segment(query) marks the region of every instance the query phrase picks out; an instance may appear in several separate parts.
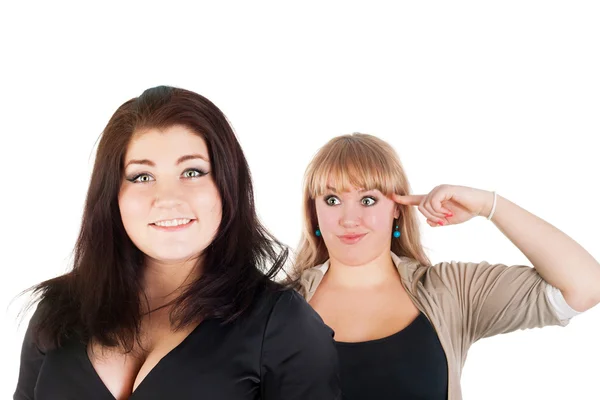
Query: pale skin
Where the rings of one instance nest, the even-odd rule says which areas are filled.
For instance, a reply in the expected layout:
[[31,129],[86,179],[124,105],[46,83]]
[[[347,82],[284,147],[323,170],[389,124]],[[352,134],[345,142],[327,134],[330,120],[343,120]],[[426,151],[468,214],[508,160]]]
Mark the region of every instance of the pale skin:
[[[391,260],[388,252],[384,255],[357,269],[343,265],[330,258],[330,269],[323,279],[318,289],[309,302],[328,326],[335,331],[335,340],[339,342],[362,342],[387,337],[405,328],[418,316],[419,311],[412,302],[402,284],[397,271]],[[345,273],[351,271],[349,275]]]
[[[146,313],[142,320],[140,340],[143,346],[135,346],[132,353],[126,354],[119,348],[103,348],[93,341],[88,347],[88,357],[100,379],[117,400],[128,399],[136,389],[163,358],[176,347],[197,327],[200,322],[179,330],[173,328],[169,319],[170,307],[163,307],[180,295],[187,284],[195,280],[201,273],[196,267],[202,252],[214,237],[221,219],[221,200],[210,172],[210,164],[207,146],[201,137],[181,126],[174,126],[163,131],[153,130],[138,133],[131,142],[125,156],[125,175],[119,195],[119,205],[124,226],[131,240],[145,255],[144,271],[142,279],[143,292],[140,296],[144,302],[148,301]],[[155,225],[168,221],[173,224],[184,222],[190,220],[189,225],[179,229],[161,229]]]
[[[364,218],[367,209],[356,206],[365,196],[358,189],[343,194],[335,194],[340,203],[330,207],[323,206],[324,196],[315,200],[319,225],[330,254],[330,268],[310,303],[326,322],[336,333],[336,340],[351,342],[366,341],[388,336],[404,328],[418,315],[418,311],[407,295],[389,253],[393,218],[398,215],[396,207],[415,206],[427,219],[428,224],[434,228],[463,223],[475,217],[487,217],[491,212],[494,196],[492,192],[462,186],[440,185],[425,195],[393,195],[391,199],[379,199],[379,217],[387,219],[387,229],[382,223],[375,228]],[[600,302],[600,264],[581,246],[557,228],[506,199],[498,195],[495,212],[492,221],[508,239],[518,247],[546,281],[561,290],[566,301],[574,309],[582,313]],[[355,256],[349,255],[348,246],[340,245],[338,237],[346,232],[367,234],[360,242],[352,245],[362,250]],[[366,256],[357,262],[356,257],[376,246],[376,252]],[[371,235],[377,239],[360,248],[361,243]]]

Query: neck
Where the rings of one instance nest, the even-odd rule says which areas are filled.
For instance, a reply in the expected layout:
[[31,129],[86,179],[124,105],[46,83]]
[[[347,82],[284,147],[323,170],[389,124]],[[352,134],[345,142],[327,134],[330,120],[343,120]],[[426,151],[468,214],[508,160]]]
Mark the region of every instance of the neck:
[[385,252],[363,264],[359,265],[348,265],[333,257],[330,258],[330,266],[327,274],[329,282],[337,286],[345,288],[375,288],[400,280],[399,275],[389,252]]
[[198,259],[196,258],[181,262],[164,262],[148,259],[146,262],[142,278],[142,282],[144,293],[149,302],[150,310],[160,307],[175,299],[184,292],[188,285],[196,280],[200,275],[200,269],[196,267]]

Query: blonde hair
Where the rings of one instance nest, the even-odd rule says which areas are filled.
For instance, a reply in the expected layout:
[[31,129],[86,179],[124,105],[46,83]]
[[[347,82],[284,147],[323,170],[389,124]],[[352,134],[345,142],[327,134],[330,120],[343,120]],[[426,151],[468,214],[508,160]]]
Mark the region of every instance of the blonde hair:
[[[304,270],[323,263],[329,258],[328,252],[323,240],[315,235],[317,227],[317,218],[314,202],[315,198],[324,194],[332,187],[338,192],[359,188],[366,190],[378,190],[387,197],[393,194],[405,195],[410,194],[410,186],[397,153],[388,143],[372,135],[360,133],[354,133],[333,138],[318,151],[306,169],[303,187],[303,229],[292,272],[292,279],[297,280]],[[400,216],[398,220],[398,226],[402,234],[399,239],[392,239],[391,250],[397,255],[411,258],[425,265],[431,265],[421,243],[419,226],[416,211],[413,207],[399,206]]]

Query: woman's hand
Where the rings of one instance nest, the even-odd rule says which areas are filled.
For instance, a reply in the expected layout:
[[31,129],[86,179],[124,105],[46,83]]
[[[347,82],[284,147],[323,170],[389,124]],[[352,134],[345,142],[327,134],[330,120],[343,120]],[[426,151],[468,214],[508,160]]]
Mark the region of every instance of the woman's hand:
[[429,225],[433,227],[443,225],[453,225],[465,222],[476,216],[483,216],[487,217],[490,213],[493,205],[494,196],[493,192],[463,186],[449,185],[441,185],[436,187],[426,195],[393,195],[393,200],[400,204],[410,206],[418,206],[419,211],[425,216]]

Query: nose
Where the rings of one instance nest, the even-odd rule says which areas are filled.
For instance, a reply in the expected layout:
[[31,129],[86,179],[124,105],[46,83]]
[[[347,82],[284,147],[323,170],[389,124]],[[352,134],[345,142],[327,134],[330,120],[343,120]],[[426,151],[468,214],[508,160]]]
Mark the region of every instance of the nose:
[[342,205],[342,213],[340,219],[340,225],[346,228],[353,228],[359,226],[361,222],[362,216],[362,211],[359,205],[353,204],[349,202]]
[[179,182],[171,182],[163,179],[162,181],[156,181],[154,188],[155,189],[153,205],[158,208],[175,208],[183,203],[183,193],[180,187]]

